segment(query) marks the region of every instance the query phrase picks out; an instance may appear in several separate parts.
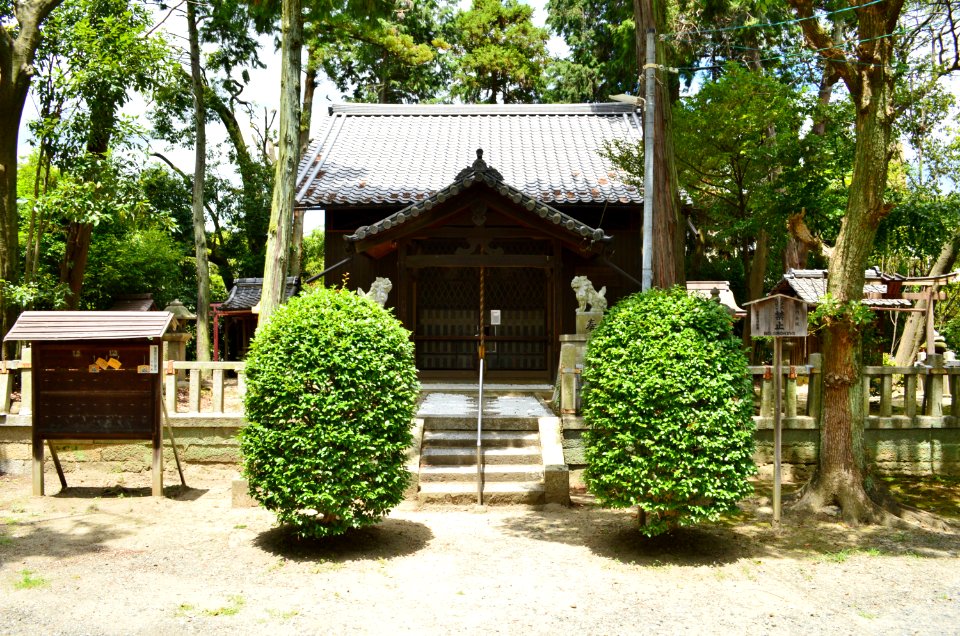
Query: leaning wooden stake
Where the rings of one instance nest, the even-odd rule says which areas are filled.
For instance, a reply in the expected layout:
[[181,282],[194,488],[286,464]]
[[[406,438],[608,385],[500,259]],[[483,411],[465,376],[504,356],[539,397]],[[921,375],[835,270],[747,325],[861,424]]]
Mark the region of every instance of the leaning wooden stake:
[[161,401],[164,419],[164,425],[171,443],[177,468],[181,481],[182,487],[187,487],[176,443],[170,423],[167,409],[165,401]]
[[50,440],[47,440],[47,445],[51,455],[62,489],[67,489],[67,484],[63,469],[58,456]]

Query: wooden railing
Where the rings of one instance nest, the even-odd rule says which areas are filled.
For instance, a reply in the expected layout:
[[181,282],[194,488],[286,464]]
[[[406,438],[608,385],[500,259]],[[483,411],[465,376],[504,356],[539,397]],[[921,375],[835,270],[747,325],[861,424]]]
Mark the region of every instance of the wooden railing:
[[[220,416],[243,417],[242,399],[245,392],[244,375],[244,362],[210,362],[166,361],[164,382],[165,386],[164,395],[167,412],[172,418],[178,415],[187,415],[191,416],[212,414]],[[226,400],[225,381],[229,370],[237,375],[236,397],[241,401],[238,409],[226,409]],[[178,410],[178,378],[182,373],[177,372],[186,372],[188,379],[187,408],[183,411]],[[203,409],[204,402],[201,397],[206,389],[202,375],[210,375],[209,389],[210,401],[209,410]]]
[[[960,365],[946,365],[941,355],[931,355],[924,364],[910,367],[868,366],[864,368],[864,408],[867,428],[931,428],[960,426]],[[199,362],[167,361],[164,370],[165,404],[171,419],[210,418],[243,418],[242,398],[245,391],[244,362]],[[817,429],[822,398],[821,380],[822,358],[820,354],[812,354],[807,365],[783,367],[782,419],[784,428]],[[30,349],[25,347],[20,360],[8,360],[0,364],[0,417],[17,413],[21,418],[30,416],[33,386]],[[753,378],[757,405],[755,420],[759,428],[772,428],[775,399],[772,368],[768,366],[750,366],[749,370]],[[18,404],[12,402],[16,376],[20,375]],[[177,400],[183,384],[177,377],[186,377],[186,400]]]
[[[180,417],[214,416],[220,418],[243,418],[242,399],[245,391],[243,362],[201,362],[167,361],[164,370],[164,397],[167,413],[174,419]],[[30,347],[24,347],[20,360],[8,360],[0,365],[0,416],[16,414],[22,417],[31,415],[32,395],[33,388]],[[187,377],[187,396],[185,408],[178,403],[178,377]],[[15,380],[19,374],[19,400],[13,402]],[[236,385],[228,381],[229,371],[236,375]],[[228,402],[227,397],[228,391],[233,399]]]

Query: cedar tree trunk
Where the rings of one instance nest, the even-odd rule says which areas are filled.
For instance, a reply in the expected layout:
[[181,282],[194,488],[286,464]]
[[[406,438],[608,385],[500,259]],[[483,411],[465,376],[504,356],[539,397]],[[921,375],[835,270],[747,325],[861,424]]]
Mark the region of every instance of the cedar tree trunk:
[[303,41],[301,7],[301,0],[282,0],[281,95],[278,158],[275,169],[275,178],[267,245],[263,285],[260,305],[259,324],[265,324],[273,312],[282,302],[290,256],[297,171],[300,153],[300,102],[301,56]]
[[[653,287],[666,288],[685,283],[684,229],[680,219],[680,209],[673,141],[671,92],[669,88],[669,75],[658,69],[656,73],[657,83],[655,96],[654,173],[655,200],[656,204],[653,233]],[[646,33],[650,27],[658,34],[666,32],[666,0],[633,0],[634,15],[636,24],[635,35],[638,65],[641,76],[646,59]],[[662,44],[658,44],[656,54],[657,65],[666,65],[668,60]]]
[[197,334],[196,352],[197,361],[209,361],[211,357],[211,343],[209,327],[210,292],[209,287],[209,269],[206,240],[204,208],[205,160],[206,145],[205,132],[205,86],[201,72],[200,61],[200,51],[196,15],[194,3],[187,2],[187,17],[190,45],[191,76],[195,118],[195,164],[192,193],[192,204],[197,282],[196,330]]

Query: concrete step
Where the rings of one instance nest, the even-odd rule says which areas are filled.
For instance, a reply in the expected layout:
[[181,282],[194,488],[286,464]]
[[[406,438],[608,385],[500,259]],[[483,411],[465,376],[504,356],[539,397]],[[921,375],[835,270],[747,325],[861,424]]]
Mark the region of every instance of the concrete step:
[[[421,451],[421,466],[438,466],[442,465],[449,466],[472,464],[476,464],[476,447],[433,447],[425,446]],[[541,465],[542,459],[540,447],[530,447],[483,448],[482,453],[484,465],[511,464],[522,464]]]
[[[449,430],[476,431],[477,427],[477,418],[475,414],[466,416],[421,414],[417,416],[423,419],[425,431]],[[538,419],[534,417],[502,416],[485,416],[481,425],[484,431],[539,431]]]
[[[483,466],[483,478],[486,483],[499,482],[534,482],[538,483],[543,480],[543,472],[539,466],[524,464],[492,464]],[[459,482],[468,481],[475,483],[477,472],[476,464],[452,466],[420,466],[420,483],[431,482]]]
[[[483,448],[539,446],[539,433],[530,431],[485,431],[480,435]],[[431,430],[424,432],[423,439],[424,446],[437,447],[476,447],[476,432],[459,430]]]
[[[544,487],[542,483],[534,482],[485,482],[483,489],[483,504],[541,504],[544,500]],[[430,503],[441,503],[464,504],[476,503],[477,497],[476,482],[461,482],[421,483],[418,497],[421,504]]]

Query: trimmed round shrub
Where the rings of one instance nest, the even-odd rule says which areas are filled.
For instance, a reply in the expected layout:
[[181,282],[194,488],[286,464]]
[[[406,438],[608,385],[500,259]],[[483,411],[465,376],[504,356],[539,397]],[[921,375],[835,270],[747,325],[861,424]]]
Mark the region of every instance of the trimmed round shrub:
[[675,527],[715,519],[736,507],[736,502],[753,492],[747,478],[757,471],[753,459],[752,385],[740,341],[731,334],[732,321],[723,305],[688,294],[679,287],[669,290],[654,290],[625,298],[610,310],[590,338],[584,368],[584,415],[591,428],[585,435],[586,485],[602,505],[619,508],[637,506],[647,514],[641,532],[653,536]]
[[409,477],[405,468],[405,456],[412,439],[410,429],[419,390],[412,341],[398,320],[377,304],[348,291],[320,287],[279,307],[253,340],[246,361],[246,416],[249,423],[239,434],[244,476],[248,479],[250,495],[303,537],[324,537],[375,523],[402,500]]

